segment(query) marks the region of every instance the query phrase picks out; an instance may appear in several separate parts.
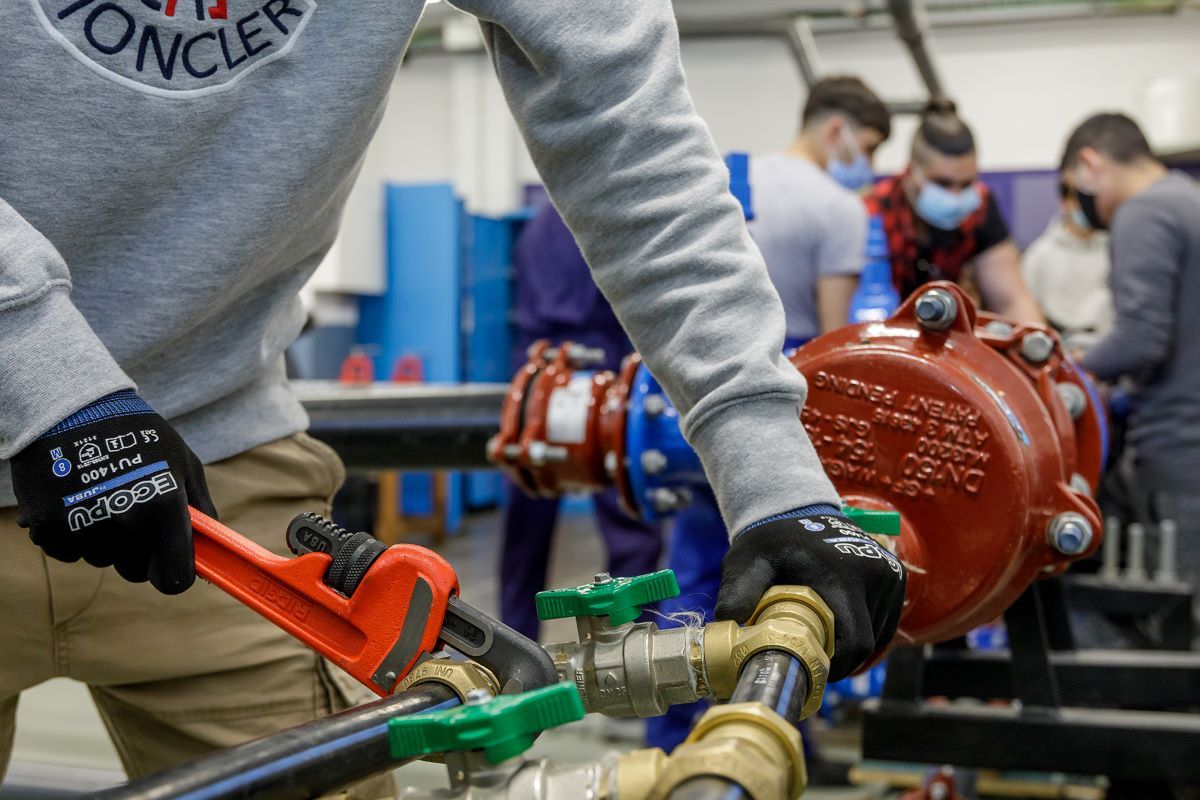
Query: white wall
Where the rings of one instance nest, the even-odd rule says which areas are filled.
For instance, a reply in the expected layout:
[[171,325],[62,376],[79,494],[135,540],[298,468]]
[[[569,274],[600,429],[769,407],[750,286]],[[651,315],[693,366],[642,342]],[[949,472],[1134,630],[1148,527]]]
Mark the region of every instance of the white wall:
[[[1072,125],[1094,110],[1117,109],[1144,115],[1144,93],[1151,79],[1166,76],[1200,77],[1200,11],[1185,11],[1177,15],[935,29],[933,49],[948,89],[976,131],[984,169],[1049,168],[1056,164],[1063,139]],[[384,182],[452,181],[475,211],[499,213],[516,206],[519,186],[538,177],[504,109],[502,97],[484,55],[415,55],[398,73],[390,106],[347,210],[339,256],[343,271],[364,271],[358,282],[382,275],[382,186]],[[722,150],[769,151],[783,145],[792,134],[804,92],[786,45],[769,39],[707,40],[685,40],[682,56],[693,98]],[[890,32],[818,34],[817,45],[824,71],[859,73],[886,98],[905,100],[924,96],[907,53]],[[876,165],[884,172],[902,168],[914,122],[901,116]]]
[[[984,169],[1047,168],[1057,164],[1063,140],[1073,125],[1092,112],[1111,108],[1145,116],[1144,94],[1150,80],[1163,76],[1200,76],[1200,13],[1186,12],[1178,15],[934,30],[933,50],[948,90],[976,132]],[[684,58],[699,111],[708,119],[721,148],[770,149],[790,135],[803,93],[783,43],[685,42]],[[817,44],[825,72],[856,72],[888,99],[914,99],[922,95],[917,74],[895,37],[885,32],[817,36]],[[891,172],[903,166],[914,120],[900,117],[892,139],[880,153],[879,169]],[[739,97],[737,85],[753,87],[758,87]]]

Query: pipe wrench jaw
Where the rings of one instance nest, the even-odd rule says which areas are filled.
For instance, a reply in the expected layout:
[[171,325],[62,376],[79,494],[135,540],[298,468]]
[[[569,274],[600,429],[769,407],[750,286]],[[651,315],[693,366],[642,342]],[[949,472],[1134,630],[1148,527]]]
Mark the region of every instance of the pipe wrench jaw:
[[385,546],[366,534],[352,534],[315,515],[302,515],[290,525],[288,541],[298,558],[280,557],[191,508],[197,573],[323,656],[380,696],[388,696],[424,653],[436,651],[449,600],[459,590],[455,570],[435,552],[413,545]]

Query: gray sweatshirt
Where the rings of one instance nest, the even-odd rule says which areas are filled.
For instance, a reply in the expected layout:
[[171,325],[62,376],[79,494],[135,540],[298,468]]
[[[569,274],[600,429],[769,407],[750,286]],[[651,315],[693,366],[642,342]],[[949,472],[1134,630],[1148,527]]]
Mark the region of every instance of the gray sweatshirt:
[[[307,418],[285,382],[282,353],[298,334],[304,317],[296,294],[332,243],[343,205],[423,4],[422,0],[4,0],[0,8],[0,459],[10,458],[58,420],[109,392],[134,385],[208,463],[303,429]],[[800,505],[837,500],[798,419],[806,384],[781,355],[784,313],[728,188],[724,167],[686,92],[670,0],[451,0],[480,19],[493,64],[539,171],[630,337],[685,416],[685,434],[701,455],[731,530]],[[0,475],[0,504],[12,504],[6,463]]]
[[1194,328],[1194,315],[1200,307],[1200,187],[1185,173],[1172,172],[1119,207],[1110,227],[1111,270],[1110,279],[1116,318],[1111,332],[1086,354],[1083,365],[1108,382],[1124,375],[1132,376],[1137,386],[1134,411],[1128,433],[1148,484],[1145,488],[1195,492],[1200,488],[1200,336]]

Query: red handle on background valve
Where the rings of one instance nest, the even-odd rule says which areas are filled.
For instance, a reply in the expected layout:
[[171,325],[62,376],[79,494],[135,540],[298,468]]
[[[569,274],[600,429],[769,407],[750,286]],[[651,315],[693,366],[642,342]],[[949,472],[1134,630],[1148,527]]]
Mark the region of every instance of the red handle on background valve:
[[413,545],[392,545],[377,558],[350,598],[325,585],[324,577],[332,559],[325,553],[308,553],[291,559],[276,555],[194,508],[190,508],[197,574],[315,650],[380,695],[386,697],[415,664],[420,654],[435,651],[450,597],[458,593],[458,579],[451,565],[429,549]]

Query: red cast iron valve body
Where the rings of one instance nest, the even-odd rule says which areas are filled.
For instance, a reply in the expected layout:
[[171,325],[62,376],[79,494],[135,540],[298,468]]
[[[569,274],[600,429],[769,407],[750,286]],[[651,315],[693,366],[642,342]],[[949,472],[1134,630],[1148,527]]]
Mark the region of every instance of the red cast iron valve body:
[[894,551],[910,569],[904,609],[895,643],[946,641],[996,618],[1038,577],[1063,572],[1071,561],[1093,554],[1101,542],[1101,518],[1089,490],[1074,477],[1084,468],[1093,487],[1099,476],[1099,462],[1080,465],[1080,453],[1092,459],[1099,442],[1079,441],[1076,431],[1091,432],[1100,413],[1092,409],[1093,420],[1073,419],[1055,384],[1076,378],[1056,335],[1044,328],[1011,325],[1003,337],[994,317],[979,321],[971,299],[955,284],[938,282],[911,296],[889,320],[839,329],[800,348],[791,359],[808,380],[809,392],[801,417],[823,464],[846,503],[900,511],[903,526]]

